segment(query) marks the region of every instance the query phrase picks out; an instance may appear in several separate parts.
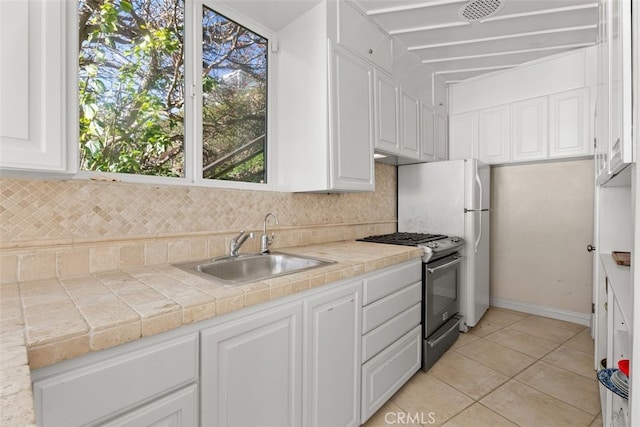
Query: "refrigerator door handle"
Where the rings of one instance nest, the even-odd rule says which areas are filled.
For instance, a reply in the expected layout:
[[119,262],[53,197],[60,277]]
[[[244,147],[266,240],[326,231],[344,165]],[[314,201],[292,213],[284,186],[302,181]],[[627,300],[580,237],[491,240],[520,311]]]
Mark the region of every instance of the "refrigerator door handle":
[[[478,207],[482,210],[483,193],[483,189],[479,174],[476,168],[475,179],[479,189],[479,200]],[[477,238],[474,245],[475,253],[477,253],[480,242],[482,238],[482,216],[480,213],[479,218],[479,230]]]

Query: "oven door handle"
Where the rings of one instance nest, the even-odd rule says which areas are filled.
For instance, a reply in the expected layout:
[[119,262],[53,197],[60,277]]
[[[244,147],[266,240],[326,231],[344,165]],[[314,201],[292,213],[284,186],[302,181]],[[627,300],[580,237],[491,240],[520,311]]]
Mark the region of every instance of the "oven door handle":
[[427,267],[427,271],[431,274],[439,270],[444,269],[459,263],[462,261],[462,257],[457,257],[454,260],[445,264],[432,268]]
[[427,344],[431,347],[435,347],[438,343],[447,338],[450,333],[454,330],[458,328],[459,324],[462,319],[462,317],[458,317],[455,323],[445,332],[439,337],[437,339],[433,340],[427,340]]

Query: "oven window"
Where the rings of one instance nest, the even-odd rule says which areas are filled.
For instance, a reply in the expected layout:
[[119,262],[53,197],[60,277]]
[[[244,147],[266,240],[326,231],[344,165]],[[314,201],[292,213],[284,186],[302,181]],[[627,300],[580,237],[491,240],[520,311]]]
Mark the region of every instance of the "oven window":
[[[428,299],[430,313],[438,314],[445,310],[457,300],[458,268],[453,268],[449,269],[443,270],[441,274],[440,272],[430,274],[429,278],[431,281],[432,286],[428,286],[429,292]],[[451,316],[456,313],[450,313]]]

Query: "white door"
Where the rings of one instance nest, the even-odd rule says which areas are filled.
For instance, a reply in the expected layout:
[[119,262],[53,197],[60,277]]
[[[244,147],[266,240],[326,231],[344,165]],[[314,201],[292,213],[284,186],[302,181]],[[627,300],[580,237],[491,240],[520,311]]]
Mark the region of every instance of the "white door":
[[311,427],[343,427],[360,425],[360,382],[361,362],[360,358],[361,338],[361,280],[357,282],[307,300],[304,304],[305,334],[304,415],[305,425]]
[[301,382],[301,304],[295,303],[243,318],[203,331],[201,337],[201,422],[203,426],[259,426],[296,427],[301,424]]
[[338,46],[334,50],[333,63],[334,73],[332,81],[333,85],[333,96],[329,106],[332,110],[333,124],[330,147],[332,160],[331,165],[331,188],[338,190],[374,191],[373,128],[373,68],[366,62]]

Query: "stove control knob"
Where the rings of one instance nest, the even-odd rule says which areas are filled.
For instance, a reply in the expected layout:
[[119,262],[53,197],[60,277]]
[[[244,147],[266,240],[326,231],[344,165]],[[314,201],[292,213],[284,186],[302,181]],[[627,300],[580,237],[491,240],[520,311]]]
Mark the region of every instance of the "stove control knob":
[[456,236],[452,236],[450,240],[455,243],[460,241],[460,238]]
[[433,242],[429,242],[425,245],[427,245],[427,247],[434,249],[432,248],[437,248],[439,246],[437,242],[435,242],[431,241]]

